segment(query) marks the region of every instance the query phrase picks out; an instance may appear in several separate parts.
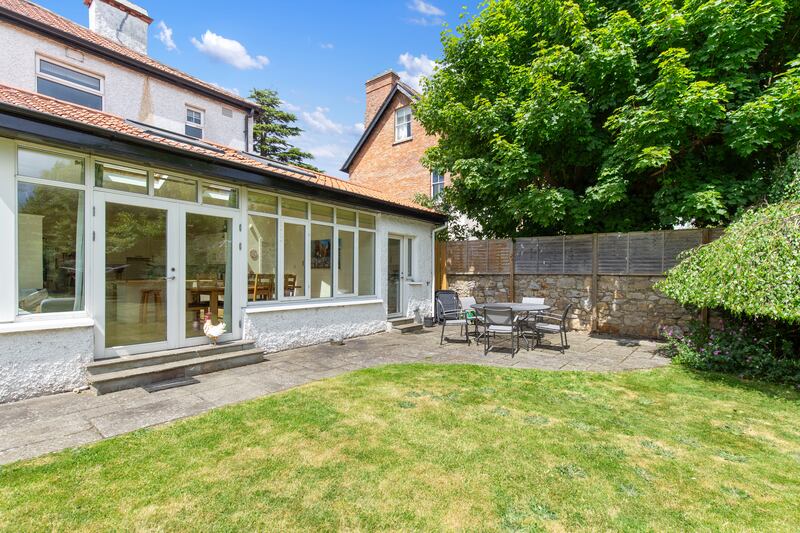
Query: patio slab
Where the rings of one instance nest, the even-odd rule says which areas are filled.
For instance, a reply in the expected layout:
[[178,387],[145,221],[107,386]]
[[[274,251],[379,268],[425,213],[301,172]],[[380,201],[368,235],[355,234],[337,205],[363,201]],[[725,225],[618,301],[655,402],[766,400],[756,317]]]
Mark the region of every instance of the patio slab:
[[[501,347],[484,357],[482,345],[454,341],[439,346],[439,328],[411,334],[387,333],[347,340],[343,346],[319,345],[267,355],[266,362],[198,376],[195,384],[150,393],[140,387],[96,397],[89,392],[60,394],[0,405],[0,465],[92,442],[113,436],[199,414],[214,408],[255,398],[350,371],[388,364],[418,362],[453,364],[472,364],[523,369],[586,371],[622,371],[653,368],[666,365],[669,360],[657,354],[658,342],[594,336],[577,333],[570,333],[571,346],[563,355],[555,346],[543,346],[531,351],[523,349],[513,356]],[[450,334],[456,336],[459,330],[452,328]]]

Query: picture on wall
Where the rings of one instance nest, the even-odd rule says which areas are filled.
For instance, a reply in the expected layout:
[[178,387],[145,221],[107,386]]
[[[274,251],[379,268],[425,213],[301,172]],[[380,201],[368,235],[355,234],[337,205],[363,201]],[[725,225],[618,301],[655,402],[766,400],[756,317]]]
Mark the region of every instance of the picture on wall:
[[330,239],[324,239],[320,240],[316,240],[312,241],[312,246],[311,269],[329,269],[331,266],[331,244]]

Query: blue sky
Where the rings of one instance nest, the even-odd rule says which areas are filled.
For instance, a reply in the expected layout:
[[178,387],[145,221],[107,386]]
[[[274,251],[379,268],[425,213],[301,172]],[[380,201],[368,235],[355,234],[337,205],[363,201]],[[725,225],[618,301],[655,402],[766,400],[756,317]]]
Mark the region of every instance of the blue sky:
[[[348,0],[344,2],[301,0],[282,1],[228,0],[171,1],[133,0],[148,11],[154,21],[150,29],[149,54],[156,59],[245,96],[253,86],[275,89],[286,103],[286,108],[295,113],[305,133],[294,143],[316,155],[315,164],[334,176],[345,177],[338,170],[360,135],[364,116],[364,81],[390,67],[412,82],[432,68],[432,61],[441,55],[440,33],[444,22],[455,28],[465,5],[472,14],[476,11],[477,1],[431,0]],[[88,27],[88,10],[80,0],[33,0],[57,13]]]

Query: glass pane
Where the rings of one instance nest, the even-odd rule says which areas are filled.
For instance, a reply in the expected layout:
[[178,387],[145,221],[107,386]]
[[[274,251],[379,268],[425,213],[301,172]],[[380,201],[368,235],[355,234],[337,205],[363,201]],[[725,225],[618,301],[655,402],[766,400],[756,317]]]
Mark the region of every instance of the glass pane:
[[409,278],[413,278],[413,271],[414,273],[413,264],[413,240],[408,238],[407,242],[407,254],[406,277]]
[[191,126],[187,124],[185,127],[185,135],[198,139],[203,139],[203,132],[202,128]]
[[375,229],[376,220],[375,216],[363,213],[358,214],[359,223],[359,227],[367,229]]
[[167,236],[167,210],[110,203],[106,203],[105,284],[105,333],[106,347],[123,346],[166,341],[167,337]]
[[44,60],[40,60],[40,71],[45,74],[55,77],[98,91],[101,89],[101,83],[98,77],[88,75]]
[[342,209],[337,209],[337,223],[345,225],[354,226],[356,225],[356,212],[354,211]]
[[93,94],[46,79],[39,77],[37,80],[37,92],[44,95],[98,110],[102,110],[102,97],[98,95]]
[[109,164],[97,163],[95,166],[95,185],[104,188],[144,194],[148,194],[148,176],[146,172],[134,169],[127,168]]
[[284,243],[283,258],[284,264],[283,285],[284,297],[288,297],[305,296],[304,290],[305,274],[305,242],[306,228],[304,225],[288,223],[284,223]]
[[281,199],[281,212],[282,216],[285,216],[304,219],[308,218],[307,211],[307,202],[284,198]]
[[233,243],[232,219],[192,213],[186,213],[186,251],[186,319],[185,330],[187,338],[204,336],[203,326],[209,320],[212,326],[224,323],[226,327],[219,333],[228,333],[232,331],[232,274],[231,263]]
[[247,198],[248,196],[248,209],[251,211],[273,214],[278,214],[278,200],[277,196],[252,191],[248,191]]
[[19,182],[18,189],[18,314],[79,311],[84,309],[84,214],[83,191]]
[[248,301],[268,301],[277,299],[277,219],[273,218],[250,215],[248,219]]
[[316,204],[312,204],[311,209],[311,216],[312,220],[322,222],[327,222],[334,223],[334,211],[333,207],[325,206]]
[[154,190],[155,196],[160,197],[193,202],[197,202],[197,189],[198,185],[197,181],[192,179],[156,173],[154,176]]
[[63,155],[20,148],[18,152],[18,174],[23,176],[79,184],[84,184],[84,163],[83,159]]
[[388,283],[387,306],[389,314],[395,314],[400,312],[400,282],[401,260],[401,240],[389,238],[388,243],[388,267],[387,271],[388,277]]
[[332,253],[333,227],[312,224],[311,229],[311,298],[327,298],[332,296],[333,277],[332,270]]
[[348,231],[338,231],[338,270],[337,274],[338,278],[337,294],[354,294],[354,288],[355,242],[355,233]]
[[238,207],[238,189],[222,186],[204,185],[203,184],[202,203],[208,205],[214,205],[226,207]]
[[375,234],[372,232],[359,231],[359,268],[358,291],[359,295],[375,295]]

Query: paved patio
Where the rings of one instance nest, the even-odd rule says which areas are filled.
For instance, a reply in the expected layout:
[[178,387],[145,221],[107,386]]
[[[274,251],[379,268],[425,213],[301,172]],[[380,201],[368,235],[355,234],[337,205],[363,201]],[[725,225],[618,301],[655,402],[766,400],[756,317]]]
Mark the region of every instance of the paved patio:
[[[99,396],[89,393],[66,393],[0,405],[0,464],[7,463],[93,442],[139,429],[202,413],[213,408],[254,398],[346,372],[385,364],[419,362],[476,364],[526,369],[604,371],[619,371],[660,367],[669,363],[656,353],[658,346],[656,342],[598,337],[575,333],[570,335],[570,348],[565,354],[546,346],[530,351],[522,350],[512,358],[508,351],[497,351],[483,357],[482,347],[455,342],[439,346],[439,328],[415,334],[388,333],[348,340],[345,345],[317,345],[268,355],[264,363],[198,376],[194,384],[150,393],[140,388]],[[458,329],[450,328],[450,333],[457,336]]]

